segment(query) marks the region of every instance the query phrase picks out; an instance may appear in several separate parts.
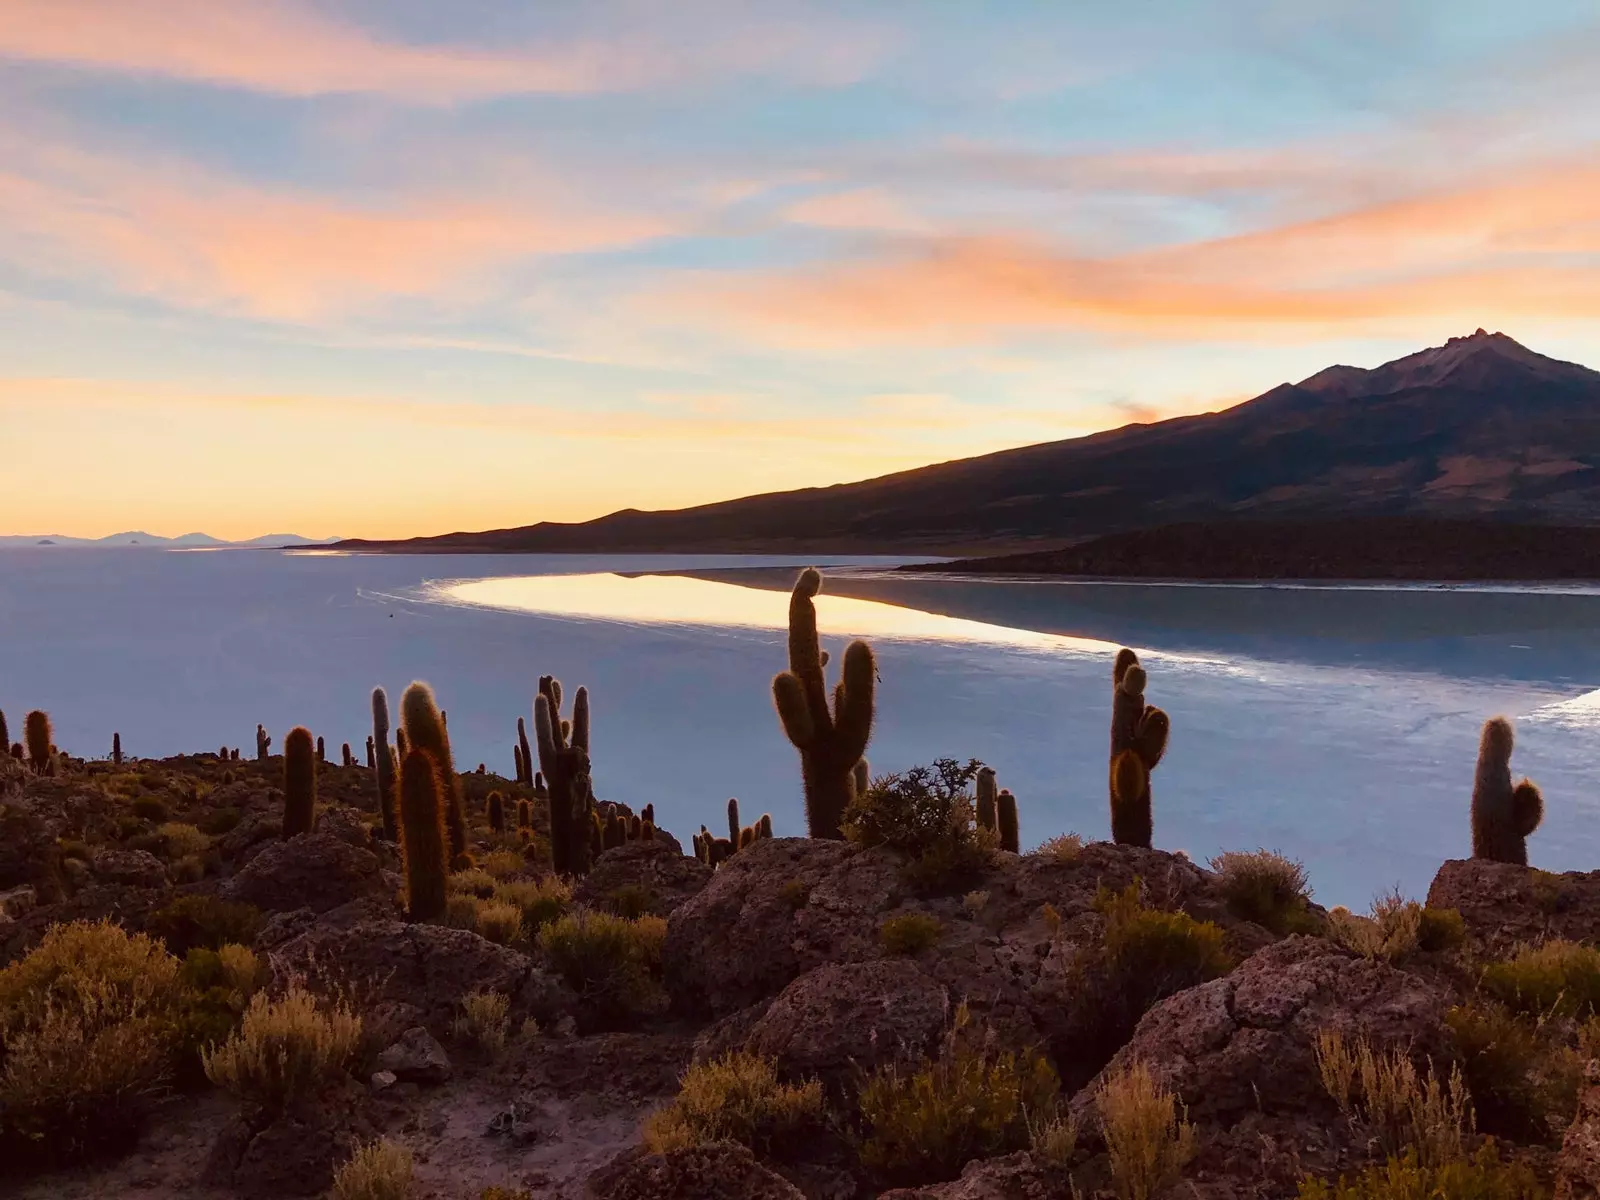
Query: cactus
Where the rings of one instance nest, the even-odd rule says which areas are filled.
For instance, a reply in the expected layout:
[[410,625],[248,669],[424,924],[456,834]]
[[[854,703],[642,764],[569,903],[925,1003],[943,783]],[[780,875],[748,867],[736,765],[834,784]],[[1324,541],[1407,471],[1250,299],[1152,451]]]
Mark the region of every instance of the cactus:
[[529,800],[524,798],[517,801],[517,819],[518,827],[522,829],[532,829],[532,807]]
[[13,743],[11,750],[11,755],[14,760],[23,760],[25,756],[25,751],[22,743]]
[[429,684],[415,680],[403,693],[401,707],[403,729],[408,747],[413,751],[421,749],[432,757],[440,779],[452,862],[466,853],[466,828],[460,785],[456,777],[447,730]]
[[501,794],[498,790],[494,790],[489,793],[487,801],[487,812],[489,827],[493,833],[503,835],[506,831],[506,823],[504,801]]
[[218,755],[219,760],[224,761],[229,761],[229,749],[225,745],[219,748]]
[[317,761],[313,756],[312,734],[305,727],[295,727],[285,738],[283,749],[285,798],[282,835],[286,840],[299,834],[312,832],[315,813]]
[[[123,754],[119,732],[114,732],[113,738],[112,755],[112,760],[114,765],[120,767],[123,762]],[[0,740],[3,740],[3,726],[0,726]]]
[[1166,713],[1145,703],[1146,674],[1133,651],[1124,647],[1116,657],[1113,670],[1114,692],[1111,732],[1109,784],[1113,841],[1150,848],[1153,830],[1150,776],[1165,752],[1170,726]]
[[326,759],[324,737],[318,736],[316,740],[316,759],[319,765],[325,763]]
[[435,760],[424,750],[411,750],[404,761],[400,779],[401,847],[406,885],[407,909],[412,920],[423,921],[438,919],[445,911],[448,868],[447,835],[444,826],[443,786]]
[[553,865],[558,874],[583,875],[588,871],[594,845],[593,796],[590,774],[590,704],[586,688],[579,687],[574,696],[571,722],[560,718],[561,683],[550,675],[541,677],[534,707],[535,738],[542,779],[535,779],[547,785]]
[[736,798],[730,798],[727,805],[727,816],[730,840],[737,846],[740,842],[741,830],[738,802]]
[[996,810],[1000,850],[1020,854],[1019,822],[1016,798],[1010,790],[1002,789],[996,798]]
[[770,839],[774,836],[773,832],[772,819],[770,814],[763,814],[758,823],[758,836],[765,839]]
[[515,778],[517,783],[521,786],[525,781],[524,762],[519,744],[513,744]]
[[988,831],[998,837],[999,829],[997,822],[996,800],[997,796],[996,773],[993,768],[985,766],[979,770],[976,779],[976,823],[979,829]]
[[534,771],[533,784],[534,797],[537,799],[549,800],[549,791],[541,771]]
[[26,713],[24,724],[24,734],[29,762],[34,772],[43,776],[52,773],[52,730],[49,715],[39,709]]
[[[368,735],[366,739],[366,750],[367,770],[376,772],[377,764],[375,742],[373,735]],[[387,743],[387,735],[385,739]]]
[[519,782],[532,786],[534,782],[534,771],[532,754],[526,732],[525,722],[523,718],[519,717],[517,722],[518,746],[520,754],[521,771]]
[[0,709],[0,752],[11,745],[8,728],[4,712]]
[[863,641],[852,642],[845,651],[841,680],[834,690],[830,711],[824,668],[828,658],[819,645],[814,598],[821,589],[821,575],[809,567],[799,577],[791,594],[788,641],[789,669],[773,677],[773,698],[784,732],[800,753],[808,829],[813,838],[842,839],[841,820],[858,784],[857,767],[869,742],[874,717],[875,663],[871,648]]
[[[398,838],[398,823],[396,785],[396,759],[392,757],[389,743],[390,717],[387,695],[383,688],[379,687],[372,691],[371,704],[374,732],[369,742],[376,765],[376,779],[379,807],[384,835],[391,842]],[[401,761],[406,757],[402,749]]]
[[652,802],[645,805],[640,814],[642,820],[651,822],[653,824],[655,820],[655,810]]
[[349,743],[345,741],[342,745],[342,765],[347,768],[352,768],[355,764],[355,760]]
[[258,723],[256,734],[257,761],[263,762],[267,760],[272,739],[266,732],[263,725]]
[[1527,866],[1525,838],[1537,829],[1543,817],[1543,801],[1538,787],[1526,778],[1512,787],[1510,760],[1514,745],[1514,733],[1510,722],[1503,717],[1495,717],[1486,722],[1482,731],[1471,808],[1473,857]]

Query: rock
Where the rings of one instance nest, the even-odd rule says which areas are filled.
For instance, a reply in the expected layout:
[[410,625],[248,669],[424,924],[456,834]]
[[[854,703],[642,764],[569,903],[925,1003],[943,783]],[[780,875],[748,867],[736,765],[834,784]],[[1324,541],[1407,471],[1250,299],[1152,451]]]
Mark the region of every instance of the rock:
[[1554,874],[1533,868],[1474,859],[1446,861],[1435,876],[1427,896],[1428,907],[1457,909],[1464,919],[1471,949],[1483,957],[1497,958],[1509,955],[1518,945],[1552,937],[1588,942],[1600,941],[1600,872]]
[[20,885],[8,890],[0,891],[0,920],[15,920],[30,911],[36,906],[38,897],[36,889],[31,885]]
[[330,1188],[336,1168],[348,1158],[353,1145],[372,1140],[378,1134],[367,1112],[370,1093],[348,1080],[304,1107],[285,1114],[263,1126],[253,1126],[241,1117],[225,1128],[214,1145],[204,1170],[203,1182],[248,1200],[271,1200],[292,1196],[322,1196]]
[[1035,1163],[1026,1152],[996,1158],[973,1161],[965,1167],[959,1179],[923,1187],[896,1189],[881,1193],[878,1200],[1078,1200],[1080,1194],[1074,1190],[1070,1173],[1066,1170]]
[[430,1035],[425,1027],[417,1026],[407,1029],[399,1041],[385,1049],[377,1058],[376,1065],[381,1072],[391,1073],[399,1080],[428,1084],[439,1084],[450,1080],[452,1069],[448,1056],[443,1047]]
[[1566,1131],[1556,1165],[1555,1200],[1595,1200],[1600,1197],[1600,1063],[1591,1061],[1586,1068],[1586,1082],[1575,1117]]
[[147,851],[126,849],[104,849],[95,854],[91,866],[92,873],[97,880],[107,884],[143,888],[164,887],[167,883],[166,868],[160,859]]
[[370,1078],[371,1089],[375,1092],[383,1091],[395,1085],[398,1081],[397,1075],[392,1070],[380,1070],[374,1072]]
[[905,1065],[919,1061],[937,1046],[950,1018],[949,993],[909,959],[898,958],[851,965],[826,965],[801,976],[782,991],[752,1027],[745,1043],[750,1050],[774,1060],[783,1076],[794,1079],[817,1077],[837,1092],[851,1091],[859,1075],[891,1062]]
[[802,1200],[803,1193],[757,1161],[747,1148],[730,1143],[720,1144],[653,1155],[634,1149],[590,1176],[585,1185],[585,1196],[592,1200]]
[[714,874],[710,868],[695,858],[685,856],[674,843],[660,839],[647,842],[631,842],[607,851],[595,862],[590,872],[578,885],[574,898],[576,902],[594,907],[611,907],[611,897],[622,887],[642,888],[650,898],[646,911],[656,916],[667,916],[706,886]]
[[[34,887],[39,898],[49,902],[61,894],[59,854],[55,836],[44,822],[31,813],[14,806],[0,806],[0,889],[10,889],[25,885]],[[10,762],[9,755],[0,755]]]
[[242,865],[272,842],[281,839],[281,812],[252,812],[242,818],[239,824],[222,837],[216,845],[224,860]]
[[[1320,939],[1296,936],[1257,952],[1227,977],[1187,989],[1157,1004],[1141,1019],[1131,1041],[1114,1056],[1105,1074],[1141,1061],[1186,1104],[1191,1120],[1223,1130],[1280,1114],[1294,1119],[1275,1134],[1290,1144],[1307,1169],[1341,1161],[1345,1141],[1355,1136],[1322,1086],[1313,1047],[1318,1031],[1334,1028],[1352,1039],[1363,1035],[1380,1049],[1399,1047],[1446,1070],[1456,1055],[1443,1018],[1453,999],[1437,984],[1378,962],[1363,960]],[[1083,1131],[1098,1130],[1093,1086],[1080,1091],[1070,1106]],[[1248,1139],[1255,1147],[1243,1156],[1258,1167],[1272,1157],[1267,1138],[1253,1131]]]
[[333,833],[317,829],[287,840],[267,843],[223,888],[225,898],[255,905],[266,912],[289,911],[306,907],[319,914],[382,889],[379,859],[371,851],[348,844]]
[[319,813],[313,832],[324,833],[357,848],[369,848],[371,841],[370,829],[357,812],[349,808],[340,806],[330,806]]

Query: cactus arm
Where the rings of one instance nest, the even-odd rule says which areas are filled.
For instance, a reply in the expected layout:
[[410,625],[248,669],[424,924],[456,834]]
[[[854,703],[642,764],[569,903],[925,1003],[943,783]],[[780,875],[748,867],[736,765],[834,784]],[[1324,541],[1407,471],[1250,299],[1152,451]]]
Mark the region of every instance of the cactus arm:
[[803,684],[795,674],[785,671],[775,676],[772,683],[773,697],[777,711],[785,732],[792,744],[803,751],[816,739],[816,730],[806,698]]
[[580,686],[575,692],[572,716],[570,745],[586,753],[590,753],[590,702],[587,688]]
[[1132,746],[1148,771],[1153,771],[1164,755],[1168,742],[1170,730],[1170,720],[1164,710],[1150,705],[1139,722]]
[[876,665],[871,648],[864,641],[851,642],[845,653],[841,683],[836,691],[834,727],[840,759],[853,765],[863,754],[870,739],[875,710]]
[[1543,815],[1543,803],[1541,791],[1531,780],[1524,778],[1515,787],[1512,798],[1512,814],[1514,827],[1519,836],[1526,837],[1534,832],[1540,825]]

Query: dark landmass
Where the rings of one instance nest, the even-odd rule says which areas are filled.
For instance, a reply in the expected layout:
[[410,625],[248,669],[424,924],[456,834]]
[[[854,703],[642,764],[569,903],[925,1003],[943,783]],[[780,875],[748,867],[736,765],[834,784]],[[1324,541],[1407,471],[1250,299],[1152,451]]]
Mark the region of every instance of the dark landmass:
[[342,549],[397,552],[808,553],[994,554],[1055,548],[1065,541],[1181,523],[1235,520],[1318,521],[1355,517],[1410,516],[1552,525],[1600,525],[1600,373],[1534,353],[1503,334],[1479,332],[1370,370],[1338,365],[1222,412],[1190,416],[940,464],[856,483],[756,496],[675,511],[626,510],[580,524],[553,523],[401,541],[343,541]]
[[1600,528],[1406,517],[1375,517],[1309,522],[1191,522],[1100,537],[1058,549],[903,566],[899,571],[971,574],[1064,576],[1104,578],[1209,580],[1395,580],[1428,581],[1600,580]]

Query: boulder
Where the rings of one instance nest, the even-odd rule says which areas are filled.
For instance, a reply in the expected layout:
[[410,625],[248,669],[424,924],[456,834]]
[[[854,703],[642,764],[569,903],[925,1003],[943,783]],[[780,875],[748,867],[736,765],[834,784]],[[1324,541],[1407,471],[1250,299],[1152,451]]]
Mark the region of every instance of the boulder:
[[576,902],[598,908],[610,907],[612,897],[619,889],[630,887],[642,889],[650,898],[645,911],[658,916],[667,916],[705,887],[712,877],[712,870],[695,858],[685,856],[674,843],[659,839],[646,842],[636,841],[606,851],[595,862],[589,874],[580,881],[574,896]]
[[323,1196],[331,1187],[336,1169],[349,1157],[353,1146],[373,1139],[377,1134],[366,1103],[369,1092],[347,1079],[324,1095],[265,1124],[252,1124],[242,1116],[225,1127],[211,1151],[201,1181],[245,1200],[277,1200],[282,1197]]
[[664,1154],[649,1154],[639,1150],[630,1151],[589,1177],[584,1193],[588,1200],[802,1200],[802,1192],[756,1160],[749,1150],[730,1142],[675,1151]]
[[46,824],[36,816],[15,806],[0,806],[0,891],[27,885],[33,887],[40,898],[48,902],[58,897],[61,891],[59,853],[55,836]]
[[1591,1061],[1586,1068],[1586,1083],[1580,1099],[1577,1113],[1566,1131],[1556,1165],[1555,1200],[1600,1200],[1600,1063]]
[[837,1092],[850,1092],[861,1075],[891,1062],[909,1066],[936,1048],[948,1024],[951,1005],[947,991],[909,959],[897,958],[850,965],[829,965],[810,971],[787,986],[753,1025],[746,1038],[746,1048],[774,1060],[783,1076],[793,1079],[817,1077]]
[[223,835],[216,845],[224,860],[242,865],[272,842],[281,839],[281,811],[248,812],[234,828]]
[[95,879],[105,884],[141,888],[157,888],[166,886],[168,880],[165,864],[154,855],[146,851],[114,848],[102,850],[95,854],[90,868]]
[[317,816],[314,831],[326,834],[357,848],[369,848],[371,841],[371,829],[355,810],[342,806],[329,806]]
[[20,885],[0,892],[0,922],[15,920],[33,909],[38,901],[37,890],[31,885]]
[[878,1200],[1078,1200],[1083,1193],[1076,1191],[1069,1171],[1037,1163],[1025,1152],[995,1158],[973,1161],[966,1166],[957,1180],[920,1187],[897,1189],[881,1193]]
[[403,1033],[399,1040],[380,1053],[376,1061],[376,1068],[381,1072],[391,1072],[397,1080],[424,1084],[440,1084],[450,1080],[452,1069],[447,1053],[437,1040],[423,1026],[414,1026]]
[[222,888],[225,898],[252,904],[267,912],[285,912],[307,907],[319,914],[383,889],[379,859],[369,850],[351,845],[332,832],[317,829],[290,839],[268,843]]
[[1585,942],[1600,942],[1600,872],[1555,874],[1533,868],[1482,860],[1446,860],[1431,885],[1427,897],[1428,907],[1457,909],[1463,917],[1471,949],[1481,957],[1498,958],[1510,954],[1520,944],[1556,937]]

